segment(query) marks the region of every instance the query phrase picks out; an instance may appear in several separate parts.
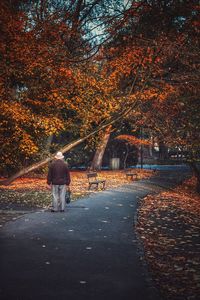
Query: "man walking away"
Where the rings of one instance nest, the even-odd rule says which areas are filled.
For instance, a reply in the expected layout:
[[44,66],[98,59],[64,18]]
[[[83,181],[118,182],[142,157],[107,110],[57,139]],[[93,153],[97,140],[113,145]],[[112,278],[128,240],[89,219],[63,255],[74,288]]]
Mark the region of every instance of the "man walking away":
[[49,167],[47,178],[47,187],[52,190],[53,201],[52,202],[53,209],[50,211],[55,212],[59,211],[64,212],[65,208],[65,198],[66,190],[70,191],[69,190],[69,185],[71,180],[69,170],[67,164],[63,161],[64,156],[63,156],[62,152],[57,152],[56,156],[55,157],[55,161],[52,162]]

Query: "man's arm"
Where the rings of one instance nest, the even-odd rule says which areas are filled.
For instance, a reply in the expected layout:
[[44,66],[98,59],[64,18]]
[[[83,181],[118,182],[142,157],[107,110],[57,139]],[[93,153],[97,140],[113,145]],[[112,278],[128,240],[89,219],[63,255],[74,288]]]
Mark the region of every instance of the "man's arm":
[[50,189],[51,189],[52,177],[52,170],[51,166],[49,166],[47,178],[47,188]]
[[66,185],[69,186],[71,181],[70,173],[68,168],[66,168]]

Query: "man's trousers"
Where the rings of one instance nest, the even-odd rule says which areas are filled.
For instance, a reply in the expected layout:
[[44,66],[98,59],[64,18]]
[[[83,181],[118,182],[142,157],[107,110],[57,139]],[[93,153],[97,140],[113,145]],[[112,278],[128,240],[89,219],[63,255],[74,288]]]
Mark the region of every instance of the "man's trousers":
[[66,189],[66,185],[52,185],[52,193],[53,199],[52,203],[53,209],[54,211],[63,210],[65,209],[65,199]]

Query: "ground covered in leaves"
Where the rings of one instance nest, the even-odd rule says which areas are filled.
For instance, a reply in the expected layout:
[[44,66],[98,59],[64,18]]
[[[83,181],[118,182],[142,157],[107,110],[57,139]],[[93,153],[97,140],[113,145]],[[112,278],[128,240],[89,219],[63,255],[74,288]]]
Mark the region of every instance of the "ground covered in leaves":
[[[157,195],[149,195],[142,200],[138,213],[137,232],[142,241],[144,249],[145,259],[152,274],[154,280],[164,298],[172,300],[195,300],[199,299],[200,291],[200,196],[194,192],[195,179],[192,178],[173,190],[165,191]],[[14,220],[28,211],[42,208],[47,209],[51,207],[51,193],[46,187],[46,178],[21,178],[14,181],[10,186],[1,186],[0,191],[0,227],[8,221]],[[72,171],[71,176],[72,180],[71,184],[72,196],[72,201],[91,193],[100,191],[93,190],[88,192],[88,183],[85,171]],[[128,183],[124,171],[101,171],[99,174],[100,178],[106,179],[106,188],[111,189]],[[139,179],[146,178],[151,176],[152,171],[142,170],[137,170]]]
[[[27,178],[20,178],[16,180],[8,186],[0,186],[0,228],[6,222],[10,220],[14,220],[21,215],[28,211],[42,208],[47,209],[51,207],[51,192],[47,189],[46,184],[46,178],[37,178],[34,176]],[[73,201],[91,193],[98,192],[101,190],[96,191],[93,187],[89,192],[88,189],[87,171],[71,171],[71,184],[70,186],[72,194],[72,201]],[[124,171],[118,170],[120,171],[102,171],[98,173],[99,178],[106,179],[106,189],[111,189],[129,183],[129,180],[127,180],[126,175]],[[142,179],[151,176],[152,171],[138,169],[134,171],[138,173],[138,179]]]
[[173,190],[163,192],[158,195],[149,195],[142,200],[138,215],[137,229],[143,245],[146,261],[150,271],[164,298],[172,300],[176,299],[187,300],[198,300],[200,296],[200,196],[195,193],[195,179],[191,178]]

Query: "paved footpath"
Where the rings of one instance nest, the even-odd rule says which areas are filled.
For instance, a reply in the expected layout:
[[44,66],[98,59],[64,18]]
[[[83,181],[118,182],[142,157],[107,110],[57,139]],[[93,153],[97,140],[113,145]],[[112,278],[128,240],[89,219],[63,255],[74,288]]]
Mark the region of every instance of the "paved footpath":
[[184,177],[184,173],[174,172],[161,172],[160,175],[148,180],[139,181],[117,189],[104,191],[74,202],[68,205],[66,213],[53,213],[45,211],[40,211],[26,214],[14,221],[8,223],[0,230],[0,272],[1,276],[0,285],[0,300],[7,300],[94,300],[141,300],[163,300],[154,286],[147,268],[140,258],[142,254],[134,226],[137,214],[138,200],[150,193],[156,193],[167,187],[171,187]]

